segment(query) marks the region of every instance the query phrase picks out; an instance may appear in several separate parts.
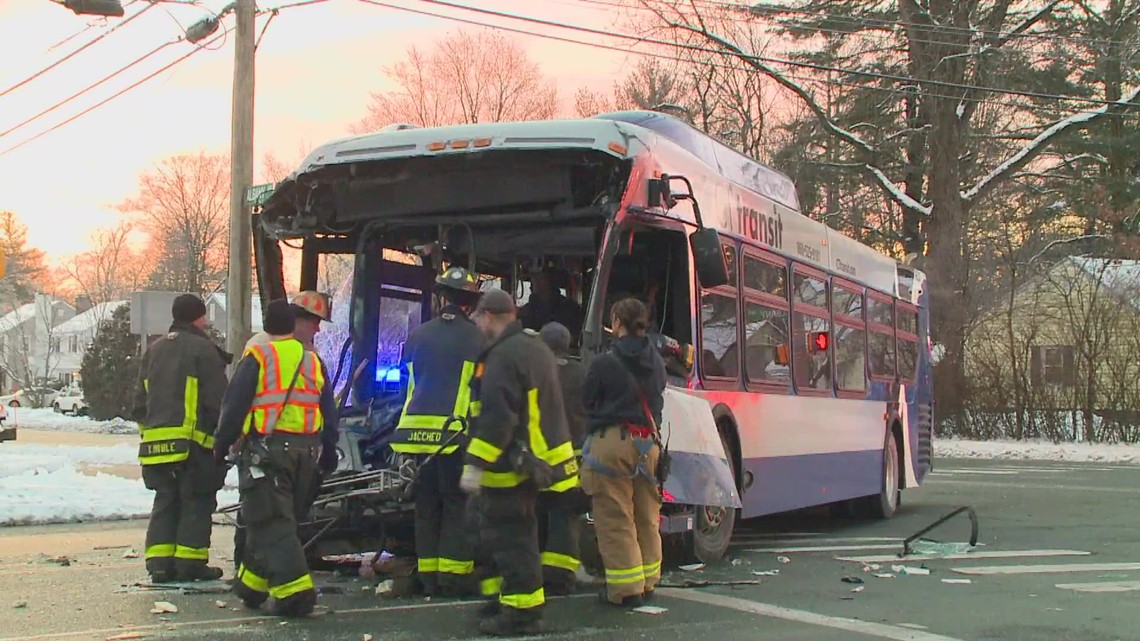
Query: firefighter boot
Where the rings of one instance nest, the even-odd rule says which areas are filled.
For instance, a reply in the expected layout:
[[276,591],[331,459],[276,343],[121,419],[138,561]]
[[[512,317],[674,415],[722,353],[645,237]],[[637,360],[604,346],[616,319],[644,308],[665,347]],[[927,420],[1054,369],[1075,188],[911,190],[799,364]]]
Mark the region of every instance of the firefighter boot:
[[256,610],[268,599],[268,594],[264,592],[259,592],[247,586],[241,580],[235,580],[233,586],[232,590],[236,596],[238,596],[245,606],[249,609]]
[[224,572],[221,568],[205,565],[179,566],[176,571],[177,580],[182,581],[210,581],[219,580],[223,576]]
[[504,609],[499,614],[482,620],[479,624],[479,631],[483,634],[491,636],[506,637],[541,634],[547,631],[541,616],[519,615],[509,609]]
[[306,617],[313,613],[317,603],[317,593],[315,589],[307,589],[289,596],[282,599],[275,600],[273,607],[273,614],[284,617]]

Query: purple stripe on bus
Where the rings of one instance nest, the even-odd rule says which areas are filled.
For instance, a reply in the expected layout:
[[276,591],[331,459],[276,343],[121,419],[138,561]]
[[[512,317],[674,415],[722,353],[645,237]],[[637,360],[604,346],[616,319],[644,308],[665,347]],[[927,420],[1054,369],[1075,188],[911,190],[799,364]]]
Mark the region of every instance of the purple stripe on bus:
[[753,483],[743,494],[743,516],[747,518],[784,512],[877,493],[881,482],[882,450],[868,450],[864,451],[777,457],[745,460],[742,467],[753,475]]

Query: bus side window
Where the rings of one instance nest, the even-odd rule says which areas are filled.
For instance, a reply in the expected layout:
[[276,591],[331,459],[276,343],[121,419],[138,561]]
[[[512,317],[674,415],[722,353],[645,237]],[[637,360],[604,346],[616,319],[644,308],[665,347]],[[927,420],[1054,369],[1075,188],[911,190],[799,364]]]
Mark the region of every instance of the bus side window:
[[797,265],[794,272],[793,281],[794,302],[793,307],[793,373],[798,391],[832,391],[832,378],[831,345],[821,351],[812,350],[810,342],[812,336],[820,332],[830,334],[831,316],[828,304],[828,283],[823,277],[803,269]]
[[721,378],[736,379],[739,368],[739,353],[737,313],[738,309],[736,297],[712,292],[704,292],[701,301],[701,372],[703,376]]
[[867,317],[869,333],[868,337],[870,362],[870,375],[875,378],[893,378],[895,374],[895,359],[894,316],[892,303],[868,292],[867,299]]
[[[791,382],[790,333],[790,315],[787,284],[787,269],[782,260],[756,249],[749,249],[742,261],[742,277],[745,318],[744,323],[745,345],[745,373],[749,383],[787,387]],[[771,256],[767,261],[758,256]]]
[[837,389],[842,392],[863,392],[867,389],[866,372],[866,337],[865,322],[863,316],[863,295],[861,290],[852,285],[836,283],[832,293],[832,309],[835,322],[836,382]]

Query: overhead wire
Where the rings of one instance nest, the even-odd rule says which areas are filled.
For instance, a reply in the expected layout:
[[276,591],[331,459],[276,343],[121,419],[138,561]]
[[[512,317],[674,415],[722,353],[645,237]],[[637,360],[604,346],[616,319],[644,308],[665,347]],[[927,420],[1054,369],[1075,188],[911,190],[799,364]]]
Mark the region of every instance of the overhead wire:
[[[100,17],[90,21],[84,28],[63,39],[48,47],[46,51],[51,51],[67,43],[97,27],[103,27],[107,26],[107,17]],[[141,0],[131,0],[123,5],[124,11]]]
[[[650,58],[679,62],[692,62],[692,60],[660,52],[633,49],[586,40],[582,40],[522,29],[419,9],[392,4],[381,0],[358,0],[362,3],[445,20],[555,41]],[[850,83],[828,78],[799,75],[785,71],[784,77],[803,82],[811,82],[852,89],[872,90],[897,95],[898,89],[880,86]],[[1027,105],[991,98],[940,94],[936,92],[926,91],[925,95],[931,97],[958,100],[964,103],[990,104],[1009,107],[1023,108]],[[702,60],[701,65],[728,70],[739,70],[739,66]],[[1140,116],[1126,113],[1112,113],[1111,116],[1127,119],[1140,118]]]
[[979,91],[994,94],[1016,95],[1022,97],[1087,103],[1102,106],[1121,106],[1120,102],[1015,89],[1005,89],[934,80],[923,80],[893,74],[840,68],[822,64],[735,52],[681,42],[674,42],[588,27],[457,3],[446,0],[416,0],[419,2],[551,27],[622,39],[635,42],[742,58],[763,64],[775,64],[884,80],[889,80],[911,84],[923,84],[966,91]]
[[107,31],[103,33],[46,67],[0,92],[1,97],[33,81],[82,52],[150,10],[155,4],[149,2],[146,6],[123,20]]

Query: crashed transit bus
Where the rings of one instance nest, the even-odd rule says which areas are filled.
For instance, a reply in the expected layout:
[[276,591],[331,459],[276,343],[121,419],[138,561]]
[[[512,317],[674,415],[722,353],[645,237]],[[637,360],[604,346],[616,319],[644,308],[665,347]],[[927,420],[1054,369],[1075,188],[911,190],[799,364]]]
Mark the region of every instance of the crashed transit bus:
[[341,422],[340,469],[328,481],[308,526],[321,554],[375,549],[402,527],[410,531],[410,504],[391,491],[408,477],[393,469],[387,443],[402,405],[401,347],[411,330],[432,317],[431,283],[446,264],[460,264],[526,302],[532,272],[554,268],[559,289],[585,313],[573,351],[585,362],[608,347],[607,312],[615,299],[633,294],[652,301],[652,335],[666,360],[669,379],[661,433],[673,458],[660,527],[697,560],[715,561],[727,551],[735,520],[825,504],[857,506],[882,518],[894,515],[902,489],[918,486],[932,466],[932,382],[926,276],[800,214],[793,181],[666,114],[631,111],[573,120],[495,123],[428,128],[401,125],[320,146],[270,193],[254,216],[254,251],[259,289],[266,300],[285,296],[281,246],[301,247],[300,289],[316,289],[321,263],[337,253],[352,257],[353,276],[333,293],[334,322],[318,336],[318,346],[338,389],[348,391]]

